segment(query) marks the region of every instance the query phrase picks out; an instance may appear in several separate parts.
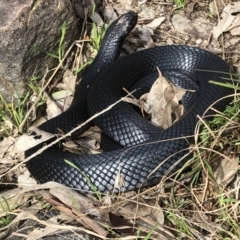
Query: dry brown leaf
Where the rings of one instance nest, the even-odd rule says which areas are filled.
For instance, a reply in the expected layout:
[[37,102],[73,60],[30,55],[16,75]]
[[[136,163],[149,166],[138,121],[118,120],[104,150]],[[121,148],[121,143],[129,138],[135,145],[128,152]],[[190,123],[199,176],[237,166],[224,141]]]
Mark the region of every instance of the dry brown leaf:
[[125,219],[131,219],[144,218],[149,217],[156,222],[156,221],[161,224],[165,223],[164,222],[164,216],[162,210],[155,200],[144,200],[138,199],[138,201],[136,202],[126,200],[121,206],[115,206],[114,204],[114,209],[111,211],[118,215],[124,216]]
[[165,21],[166,17],[160,17],[153,20],[153,21],[146,25],[147,26],[149,27],[147,28],[155,29],[161,25],[161,23]]
[[98,142],[94,139],[88,139],[90,140],[86,140],[84,143],[85,146],[92,151],[93,155],[95,151],[95,153],[99,153],[99,151],[98,151],[100,148],[100,144],[98,144]]
[[36,102],[38,98],[38,94],[36,92],[32,92],[34,93],[30,96],[29,101],[29,103],[33,104],[33,107],[31,113],[29,117],[30,117],[31,121],[32,122],[36,121],[37,117],[37,111],[38,107],[37,104],[34,103]]
[[[33,215],[36,215],[38,212],[43,210],[43,202],[41,201],[33,201],[35,200],[31,201],[31,205],[30,206],[27,204],[21,208],[25,211],[27,211]],[[29,200],[29,194],[28,196],[28,202]]]
[[139,36],[141,40],[148,42],[153,42],[153,40],[151,36],[152,34],[153,36],[153,30],[148,27],[149,26],[143,25],[140,30],[140,33],[137,35]]
[[95,139],[91,139],[87,138],[89,139],[79,140],[78,140],[74,142],[70,140],[68,141],[63,142],[62,145],[64,146],[64,150],[65,150],[72,153],[79,154],[98,154],[102,152],[102,150],[100,150],[100,146],[99,141],[98,143]]
[[184,8],[184,9],[187,14],[187,15],[191,16],[189,15],[194,11],[196,3],[195,1],[188,3]]
[[113,7],[109,5],[103,7],[103,11],[104,19],[105,19],[109,22],[111,22],[117,19],[118,17],[116,13],[117,12],[115,12]]
[[33,183],[26,186],[27,185],[23,185],[22,187],[24,192],[33,191],[42,190],[40,189],[44,189],[61,188],[66,189],[68,188],[64,185],[56,182],[50,181],[48,182],[47,182],[43,184],[37,184]]
[[230,30],[231,35],[233,36],[240,35],[240,15],[239,13],[236,17],[236,18],[233,25],[232,26]]
[[69,90],[61,90],[59,91],[58,91],[52,94],[53,99],[55,100],[59,100],[67,98],[70,96],[72,96],[73,93]]
[[137,221],[138,222],[140,227],[143,226],[144,229],[149,229],[145,232],[147,233],[151,230],[152,231],[154,227],[153,235],[152,233],[151,238],[151,239],[162,240],[176,240],[176,237],[170,232],[172,232],[171,229],[168,229],[163,225],[155,223],[157,222],[152,220],[151,221],[147,218],[145,218]]
[[81,146],[75,142],[74,142],[70,140],[68,141],[64,141],[62,144],[63,148],[64,146],[64,151],[68,151],[68,152],[81,155],[81,154],[85,153]]
[[72,94],[71,96],[70,96],[65,99],[61,99],[59,102],[59,104],[61,104],[63,112],[67,110],[70,106],[74,98]]
[[59,107],[56,103],[56,102],[51,99],[45,92],[44,95],[46,99],[47,109],[46,107],[47,117],[48,120],[62,113],[61,109]]
[[71,70],[66,70],[63,76],[63,79],[61,83],[57,84],[57,88],[64,90],[69,91],[73,93],[75,92],[76,80],[77,76],[76,74],[75,76]]
[[[50,198],[51,199],[47,199],[49,203],[55,207],[55,208],[61,212],[64,212],[64,215],[70,216],[73,219],[77,221],[82,224],[85,228],[92,230],[101,236],[106,236],[108,232],[94,220],[93,220],[80,211],[74,208],[70,208],[66,207],[62,204],[61,203]],[[59,226],[60,229],[62,229],[62,226]],[[70,227],[69,225],[65,227]],[[79,226],[78,229],[79,230],[80,230]],[[87,230],[84,231],[87,232]],[[51,224],[52,226],[52,223]]]
[[88,130],[83,133],[82,133],[80,137],[88,137],[88,138],[96,140],[98,142],[100,142],[101,138],[101,131],[99,127],[95,126],[91,126]]
[[79,145],[78,144],[70,140],[68,141],[66,141],[62,143],[64,147],[71,149],[74,151],[76,148],[78,152],[79,150],[78,151]]
[[184,113],[182,107],[178,108],[179,102],[184,94],[185,94],[186,90],[176,88],[175,86],[164,77],[159,70],[159,78],[155,82],[152,87],[149,93],[143,95],[140,99],[142,102],[143,107],[146,112],[151,115],[151,121],[155,124],[165,129],[172,125],[173,122],[172,117],[172,113],[176,114],[176,119],[178,119],[180,113]]
[[1,158],[3,158],[4,154],[10,150],[11,152],[12,148],[13,144],[14,146],[15,140],[13,137],[7,137],[9,138],[4,138],[0,143],[0,161],[1,163]]
[[104,22],[99,14],[95,11],[93,11],[90,15],[89,17],[91,18],[93,22],[94,22],[99,26],[103,26],[104,24]]
[[17,139],[15,145],[15,150],[14,148],[15,153],[19,153],[24,152],[29,149],[35,146],[52,138],[56,136],[55,135],[41,130],[35,127],[30,127],[29,130],[32,131],[36,133],[36,135],[32,135],[28,136],[27,135],[23,135],[18,138]]
[[[63,76],[63,79],[61,83],[57,84],[57,88],[61,89],[60,90],[52,94],[52,98],[56,100],[57,100],[57,105],[55,101],[52,101],[47,95],[47,109],[48,119],[50,119],[58,115],[63,111],[66,111],[72,103],[73,97],[75,90],[77,76],[73,74],[74,73],[70,70],[66,70]],[[61,106],[61,108],[58,107]]]
[[93,215],[99,217],[100,217],[100,213],[98,209],[94,206],[98,205],[98,202],[93,200],[93,199],[86,197],[70,189],[55,188],[51,188],[49,192],[63,203],[70,207],[81,210],[82,212]]
[[222,0],[214,0],[210,2],[209,5],[209,9],[211,13],[212,14],[214,15],[212,16],[217,16],[219,13],[220,11],[221,13],[225,5],[224,4]]
[[[45,236],[51,235],[52,234],[56,234],[58,231],[69,230],[65,228],[64,229],[63,225],[59,225],[59,219],[61,219],[63,221],[69,220],[69,217],[65,215],[60,213],[59,215],[52,217],[47,220],[41,221],[43,220],[38,220],[37,217],[33,216],[36,214],[31,214],[32,210],[28,208],[26,212],[21,212],[20,215],[23,218],[19,218],[18,222],[19,221],[26,219],[32,219],[36,221],[36,222],[43,223],[44,221],[44,227],[41,227],[35,228],[31,231],[29,230],[27,236],[26,234],[26,239],[29,240],[35,240],[40,239]],[[34,206],[34,207],[40,210],[42,209],[42,205],[41,204],[41,208],[38,205],[37,207],[35,203]]]
[[21,174],[18,175],[18,185],[22,187],[26,187],[34,185],[34,184],[37,185],[37,184],[36,180],[31,177],[30,178],[30,174],[28,170],[25,171]]
[[[171,236],[166,230],[161,227],[164,223],[164,215],[162,209],[156,201],[156,199],[148,199],[138,198],[136,201],[132,200],[128,200],[126,196],[124,202],[115,203],[110,209],[111,213],[117,215],[113,218],[109,220],[120,232],[135,230],[126,226],[134,226],[130,223],[133,222],[139,224],[139,229],[143,226],[143,229],[151,229],[156,224],[156,230],[153,234],[161,232],[167,233],[162,235],[165,236],[169,235],[169,237]],[[158,235],[154,235],[153,239],[173,239],[171,238],[161,238],[157,238]],[[104,212],[100,211],[103,213],[102,218],[104,218]],[[132,221],[126,221],[130,219]],[[120,226],[121,230],[119,230]]]
[[[0,164],[4,164],[4,165],[9,164],[11,166],[15,164],[14,159],[14,157],[9,154],[8,154],[4,157],[0,158]],[[3,168],[3,165],[2,165],[0,169],[1,169],[0,171],[0,175],[5,173],[6,171],[5,165]]]
[[236,27],[240,26],[240,20],[239,16],[240,12],[240,2],[236,2],[228,5],[224,8],[222,13],[220,17],[220,20],[217,25],[213,29],[213,38],[217,40],[222,33],[230,30]]
[[41,117],[36,119],[31,125],[32,126],[37,127],[44,123],[45,121],[46,123],[46,118],[42,116]]
[[[48,182],[44,184],[37,184],[36,181],[29,177],[30,181],[27,180],[27,176],[29,176],[26,172],[26,179],[25,177],[26,182],[21,185],[21,188],[17,188],[6,191],[5,191],[1,194],[0,203],[0,214],[4,214],[4,212],[8,212],[18,208],[20,206],[24,204],[28,201],[29,197],[29,192],[35,191],[43,189],[50,189],[63,188],[65,192],[66,188],[64,185],[54,182]],[[20,177],[21,179],[19,180],[24,180],[24,177]]]
[[211,165],[213,170],[213,173],[218,184],[222,184],[222,185],[226,186],[232,181],[236,174],[239,168],[239,158],[237,157],[232,157],[230,161],[229,162],[229,158],[224,158],[223,156],[219,156]]

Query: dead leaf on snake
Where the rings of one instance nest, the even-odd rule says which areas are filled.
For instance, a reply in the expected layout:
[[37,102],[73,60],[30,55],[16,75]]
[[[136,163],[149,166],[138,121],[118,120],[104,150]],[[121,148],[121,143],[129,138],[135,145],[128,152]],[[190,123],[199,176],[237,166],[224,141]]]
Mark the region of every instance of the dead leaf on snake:
[[[154,83],[149,93],[145,94],[140,98],[143,108],[151,117],[151,121],[155,124],[165,129],[172,125],[172,123],[180,117],[183,113],[183,106],[178,104],[181,99],[186,92],[186,90],[177,88],[161,74],[161,73],[158,69],[159,73],[159,77]],[[172,118],[172,114],[175,115],[174,119]]]

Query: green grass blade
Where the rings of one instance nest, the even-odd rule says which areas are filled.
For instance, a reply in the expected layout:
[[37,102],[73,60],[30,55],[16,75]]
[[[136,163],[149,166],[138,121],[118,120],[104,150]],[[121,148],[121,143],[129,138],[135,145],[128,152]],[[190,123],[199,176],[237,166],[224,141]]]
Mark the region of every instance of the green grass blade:
[[64,21],[64,22],[61,29],[61,37],[59,43],[58,53],[59,57],[59,61],[61,61],[64,55],[64,53],[63,44],[66,33],[67,25],[66,21]]
[[34,46],[33,47],[33,48],[46,54],[49,56],[54,58],[59,59],[59,57],[57,55],[50,52],[46,50],[41,48],[42,47]]

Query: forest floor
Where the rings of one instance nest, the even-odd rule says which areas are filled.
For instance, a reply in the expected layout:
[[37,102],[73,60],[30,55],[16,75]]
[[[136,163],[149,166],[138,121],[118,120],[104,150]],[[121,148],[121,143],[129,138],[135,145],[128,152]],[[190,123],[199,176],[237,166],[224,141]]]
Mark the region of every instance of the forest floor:
[[[82,39],[76,43],[80,47],[74,53],[75,57],[74,64],[66,70],[58,67],[65,77],[62,84],[63,88],[72,77],[75,86],[77,79],[74,73],[88,62],[98,49],[103,30],[102,19],[110,19],[116,12],[120,15],[130,10],[138,12],[138,24],[126,40],[123,47],[122,55],[127,55],[144,48],[176,44],[181,45],[196,46],[216,54],[226,61],[232,67],[233,78],[238,80],[233,82],[234,103],[223,113],[217,113],[213,121],[207,123],[200,118],[199,122],[206,127],[200,131],[199,124],[196,128],[196,136],[198,140],[194,146],[194,156],[184,168],[179,173],[162,180],[158,185],[138,192],[130,192],[104,196],[98,195],[82,195],[59,184],[54,183],[38,184],[30,176],[25,166],[21,162],[17,169],[13,165],[7,175],[1,171],[2,177],[0,206],[0,239],[16,240],[29,239],[127,239],[203,239],[211,240],[226,239],[240,239],[240,202],[239,191],[240,183],[239,174],[240,132],[239,93],[235,92],[240,74],[240,2],[223,0],[206,1],[156,0],[109,0],[103,5],[99,3],[88,27],[98,26],[99,31],[93,30],[92,35],[88,37],[89,31],[82,31]],[[100,134],[98,129],[93,128],[84,135],[84,145],[91,148],[90,152],[95,153],[99,151],[99,142]],[[4,157],[1,163],[4,169],[9,169],[9,163],[6,159],[8,153],[4,153]],[[87,38],[90,42],[84,52],[80,51],[85,43]],[[1,148],[6,147],[9,139],[15,138],[15,134],[7,138]],[[55,107],[48,107],[51,113],[55,112]],[[72,100],[72,96],[63,103],[67,103]],[[52,78],[58,78],[58,74]]]

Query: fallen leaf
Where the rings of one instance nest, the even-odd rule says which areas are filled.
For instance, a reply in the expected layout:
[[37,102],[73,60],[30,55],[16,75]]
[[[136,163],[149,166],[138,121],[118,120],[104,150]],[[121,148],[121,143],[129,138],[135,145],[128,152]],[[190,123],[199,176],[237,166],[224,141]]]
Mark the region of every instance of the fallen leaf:
[[184,7],[185,12],[190,16],[190,15],[194,10],[196,3],[197,2],[192,1],[194,2],[190,2],[190,3],[185,6],[187,7]]
[[231,27],[230,32],[232,36],[235,36],[240,35],[240,15],[239,13],[236,17],[236,18],[233,25]]
[[26,187],[31,186],[35,184],[37,184],[36,180],[31,177],[30,178],[30,174],[28,170],[25,171],[21,174],[18,175],[18,185],[22,187]]
[[217,25],[213,29],[213,38],[217,40],[222,33],[225,32],[226,32],[236,27],[240,26],[240,16],[239,18],[240,10],[240,2],[236,2],[228,5],[224,8],[219,21]]
[[140,30],[140,33],[138,35],[141,39],[142,40],[148,42],[153,42],[153,40],[151,36],[152,34],[153,36],[153,33],[152,28],[151,30],[148,26],[144,25],[143,25]]
[[57,86],[56,87],[62,90],[65,90],[70,92],[73,93],[75,92],[75,88],[76,84],[77,75],[76,75],[70,70],[66,70],[64,73],[62,82],[57,84]]
[[32,135],[23,135],[18,138],[17,139],[15,145],[15,153],[19,153],[24,152],[29,149],[34,147],[35,146],[52,138],[56,136],[55,135],[41,130],[33,126],[28,129],[33,132]]
[[46,99],[47,109],[46,107],[47,117],[48,120],[62,113],[62,111],[56,103],[56,102],[51,99],[45,92],[44,95]]
[[13,146],[15,142],[15,139],[11,137],[7,137],[9,138],[4,138],[0,143],[0,160],[3,157],[6,152],[12,149],[11,146]]
[[153,20],[153,21],[146,25],[147,26],[149,27],[147,28],[155,29],[161,25],[161,23],[165,21],[166,17],[160,17]]
[[209,8],[210,12],[214,15],[212,16],[217,16],[219,13],[220,11],[221,13],[225,5],[224,4],[222,0],[213,0],[215,1],[211,1],[209,4]]
[[109,22],[112,22],[118,18],[117,14],[115,13],[117,12],[115,12],[113,7],[109,5],[105,6],[104,6],[103,12],[104,18],[105,19]]
[[80,139],[74,141],[70,140],[66,141],[63,143],[64,149],[72,153],[79,154],[89,154],[89,153],[93,154],[97,154],[103,151],[100,150],[101,130],[96,126],[92,127],[91,127],[86,131],[84,133],[80,135]]
[[157,204],[155,200],[147,200],[139,198],[137,202],[129,200],[130,201],[127,200],[119,206],[115,206],[113,211],[112,209],[112,213],[122,216],[126,219],[135,219],[142,218],[144,219],[149,217],[151,221],[157,222],[160,224],[164,224],[164,217],[163,212],[159,205]]
[[239,168],[239,157],[231,157],[230,161],[229,158],[225,158],[222,156],[218,156],[212,164],[211,164],[213,171],[214,176],[218,184],[220,184],[226,186],[232,181],[236,174]]
[[99,145],[95,139],[91,139],[84,141],[85,148],[86,147],[91,150],[94,151],[98,151],[96,150],[100,149],[100,143]]
[[52,94],[53,99],[56,100],[57,100],[69,97],[70,95],[71,97],[73,93],[69,90],[60,90],[62,91],[58,91]]
[[82,133],[80,137],[87,137],[91,139],[95,139],[98,142],[100,142],[101,138],[101,131],[99,127],[95,126],[91,126],[88,130],[83,133]]
[[104,24],[104,22],[99,14],[95,11],[89,16],[91,18],[93,22],[94,22],[99,26],[103,26]]
[[172,125],[173,121],[172,116],[172,112],[176,115],[174,120],[179,118],[183,112],[183,106],[179,107],[179,102],[187,90],[177,88],[163,76],[159,70],[159,78],[155,82],[152,87],[149,93],[143,95],[140,100],[144,109],[151,117],[151,121],[155,124],[165,129]]
[[49,192],[63,203],[69,207],[72,207],[76,209],[80,210],[85,213],[90,214],[94,216],[100,217],[100,213],[98,209],[94,206],[98,205],[98,202],[93,199],[86,197],[68,188],[65,189],[61,188],[51,188]]

